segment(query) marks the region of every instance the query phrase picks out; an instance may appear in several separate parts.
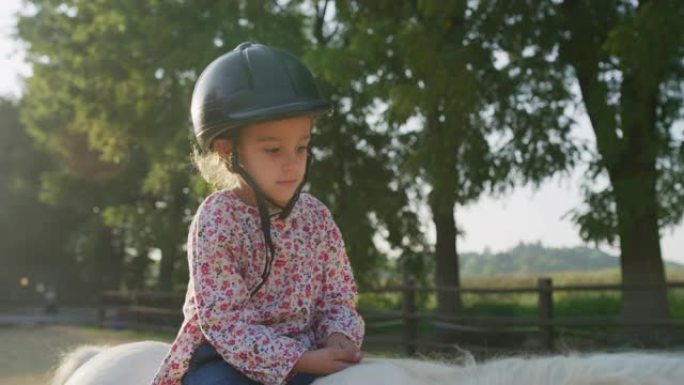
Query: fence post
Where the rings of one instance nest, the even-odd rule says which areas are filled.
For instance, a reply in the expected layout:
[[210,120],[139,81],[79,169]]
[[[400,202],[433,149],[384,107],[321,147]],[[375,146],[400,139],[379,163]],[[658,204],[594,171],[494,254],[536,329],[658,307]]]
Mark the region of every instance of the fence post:
[[541,321],[540,330],[541,343],[542,347],[548,351],[552,351],[554,348],[554,329],[551,323],[553,319],[553,287],[551,278],[538,278],[538,288],[539,320]]
[[406,350],[406,354],[409,356],[413,356],[416,352],[417,332],[415,297],[415,281],[411,278],[406,278],[404,281],[403,294],[403,310],[404,332],[404,342]]
[[140,303],[140,292],[136,290],[136,291],[131,292],[130,301],[127,307],[126,321],[129,323],[129,328],[133,323],[136,327],[141,324],[140,319],[139,307]]

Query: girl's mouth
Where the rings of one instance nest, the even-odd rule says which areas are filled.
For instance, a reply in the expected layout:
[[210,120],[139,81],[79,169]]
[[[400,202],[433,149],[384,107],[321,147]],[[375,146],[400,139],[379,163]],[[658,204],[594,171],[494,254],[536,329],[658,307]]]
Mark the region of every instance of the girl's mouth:
[[292,185],[297,183],[297,180],[295,179],[291,179],[293,180],[287,180],[279,181],[275,182],[279,185],[284,186]]

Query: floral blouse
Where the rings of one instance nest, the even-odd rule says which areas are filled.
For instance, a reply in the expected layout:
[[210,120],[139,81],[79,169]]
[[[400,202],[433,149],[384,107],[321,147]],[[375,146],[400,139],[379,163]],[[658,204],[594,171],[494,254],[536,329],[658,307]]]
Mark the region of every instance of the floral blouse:
[[233,190],[222,190],[212,194],[201,204],[191,224],[188,239],[188,254],[190,277],[183,312],[185,318],[177,336],[153,381],[153,385],[179,385],[195,349],[204,342],[210,343],[228,363],[255,381],[268,385],[283,384],[304,351],[320,348],[331,333],[342,333],[360,347],[364,332],[364,322],[355,310],[356,286],[340,232],[329,211],[320,201],[308,194],[302,194],[287,219],[272,218],[271,232],[275,249],[270,276],[252,298],[248,293],[260,283],[267,253],[257,208],[244,203]]

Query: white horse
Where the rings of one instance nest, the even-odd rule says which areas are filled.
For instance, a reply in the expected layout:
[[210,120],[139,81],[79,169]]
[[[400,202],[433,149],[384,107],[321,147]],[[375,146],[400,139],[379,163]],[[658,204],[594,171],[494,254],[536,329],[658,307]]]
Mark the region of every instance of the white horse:
[[[602,353],[587,355],[557,355],[542,357],[522,357],[498,359],[476,364],[473,360],[459,364],[451,364],[415,359],[390,359],[378,358],[366,359],[361,363],[345,370],[316,380],[313,385],[518,385],[684,385],[684,354],[667,353]],[[52,385],[148,385],[169,348],[168,343],[143,341],[109,347],[83,346],[66,355],[57,370]]]

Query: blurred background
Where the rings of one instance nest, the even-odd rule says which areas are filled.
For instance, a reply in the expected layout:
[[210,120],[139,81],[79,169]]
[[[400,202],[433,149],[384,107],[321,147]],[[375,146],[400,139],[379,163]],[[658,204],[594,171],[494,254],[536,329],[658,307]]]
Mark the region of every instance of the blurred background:
[[[340,1],[4,0],[0,8],[0,315],[3,325],[72,324],[128,329],[134,322],[175,329],[188,274],[184,246],[189,221],[201,200],[212,191],[192,167],[189,103],[195,78],[210,61],[246,40],[284,48],[303,59],[317,76],[322,93],[332,101],[335,110],[316,126],[315,161],[307,190],[328,204],[343,232],[361,293],[358,306],[372,310],[423,312],[440,320],[397,323],[384,316],[371,332],[396,334],[408,342],[422,336],[440,336],[482,347],[484,341],[507,340],[487,329],[477,338],[463,335],[465,316],[568,318],[607,317],[618,324],[573,325],[581,330],[563,340],[570,345],[579,334],[641,324],[639,331],[616,334],[610,345],[682,342],[684,237],[684,81],[684,3],[680,1],[589,0],[464,1]],[[540,337],[544,348],[561,334],[561,324]],[[517,337],[506,341],[511,346],[537,346]],[[483,297],[478,290],[519,290]]]

